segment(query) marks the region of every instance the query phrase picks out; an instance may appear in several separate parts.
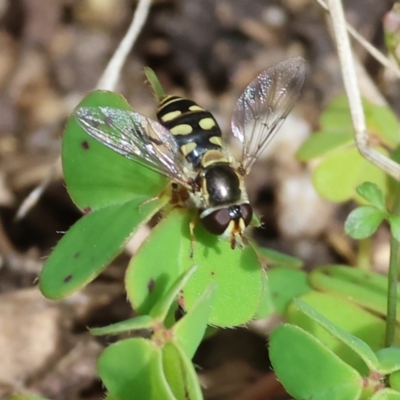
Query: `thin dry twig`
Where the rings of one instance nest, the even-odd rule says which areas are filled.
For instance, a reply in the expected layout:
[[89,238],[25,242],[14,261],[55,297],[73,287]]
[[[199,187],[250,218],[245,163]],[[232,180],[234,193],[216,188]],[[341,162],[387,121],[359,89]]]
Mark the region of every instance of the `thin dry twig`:
[[[151,3],[151,0],[139,0],[139,2],[128,30],[114,53],[97,84],[95,88],[105,90],[115,90],[120,77],[122,68],[128,55],[136,41],[147,19]],[[55,163],[49,167],[48,173],[41,182],[27,197],[20,206],[16,215],[16,219],[22,219],[32,208],[39,200],[45,190],[50,182],[59,177],[53,172],[60,169],[54,167],[62,164],[59,156]]]
[[127,57],[138,37],[147,19],[151,3],[151,0],[139,0],[139,2],[133,17],[130,27],[114,53],[97,85],[97,89],[108,90],[115,90],[120,77],[122,68],[125,63]]
[[24,200],[20,206],[16,214],[15,219],[20,220],[33,208],[40,198],[45,190],[52,180],[60,176],[61,168],[61,160],[59,156],[56,161],[46,172],[45,176],[38,186],[35,187]]
[[366,127],[364,111],[363,111],[359,89],[355,72],[353,57],[346,28],[346,24],[342,4],[340,0],[328,0],[329,7],[337,49],[341,67],[344,84],[349,103],[350,111],[355,132],[355,138],[358,149],[361,155],[397,180],[400,180],[400,165],[377,151],[369,145],[369,139]]
[[[369,42],[356,31],[350,24],[346,23],[346,29],[355,40],[368,51],[368,53],[384,66],[391,70],[400,78],[400,71],[399,66],[387,57]],[[331,13],[325,1],[323,0],[316,0],[320,5],[323,8],[329,13]]]

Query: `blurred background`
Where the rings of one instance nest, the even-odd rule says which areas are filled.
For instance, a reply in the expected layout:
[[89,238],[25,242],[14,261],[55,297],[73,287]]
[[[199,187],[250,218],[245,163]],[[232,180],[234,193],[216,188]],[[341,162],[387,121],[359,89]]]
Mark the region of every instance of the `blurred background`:
[[[131,0],[0,0],[0,399],[15,390],[25,390],[55,399],[97,399],[102,397],[102,385],[96,380],[95,361],[106,341],[92,338],[86,331],[87,326],[103,325],[129,317],[131,312],[123,290],[124,270],[129,259],[129,252],[123,254],[88,288],[64,301],[56,303],[44,300],[35,286],[35,280],[45,259],[62,235],[81,215],[71,201],[65,189],[58,160],[64,126],[71,111],[88,92],[94,89],[107,63],[130,24],[137,3]],[[289,57],[302,55],[308,63],[307,79],[300,99],[281,130],[254,168],[247,182],[251,200],[265,224],[265,229],[254,232],[260,244],[301,258],[307,267],[336,262],[354,263],[355,257],[352,243],[343,235],[343,221],[350,209],[348,205],[337,206],[322,200],[314,191],[310,178],[311,167],[295,160],[295,152],[308,136],[317,129],[320,113],[335,96],[343,92],[339,66],[325,13],[314,0],[154,0],[144,28],[124,67],[117,91],[124,95],[136,111],[154,118],[156,104],[143,76],[143,66],[149,66],[155,70],[167,92],[192,98],[215,115],[223,131],[229,133],[231,112],[241,91],[260,71]],[[261,334],[252,329],[222,331],[204,343],[195,359],[205,390],[206,399],[247,399],[239,394],[264,378],[269,370],[265,337],[268,332],[268,323]],[[346,18],[361,35],[380,49],[384,49],[382,21],[393,1],[345,0]],[[400,112],[399,87],[365,51],[356,44],[354,51],[372,78],[396,111]],[[40,200],[22,220],[16,220],[16,214],[25,197],[50,174],[52,179]],[[375,265],[385,265],[387,258],[387,233],[382,232],[383,239],[377,244]],[[271,379],[271,396],[259,398],[284,399],[288,396]]]

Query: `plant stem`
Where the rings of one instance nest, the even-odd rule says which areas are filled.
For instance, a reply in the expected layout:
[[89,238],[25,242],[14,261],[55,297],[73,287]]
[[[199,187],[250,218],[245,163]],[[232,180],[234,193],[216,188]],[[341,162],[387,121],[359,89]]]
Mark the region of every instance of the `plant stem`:
[[160,102],[166,95],[162,86],[157,76],[154,71],[150,68],[149,67],[145,67],[144,69],[145,75],[153,90],[154,95],[157,101]]
[[[388,276],[387,312],[385,342],[385,346],[389,347],[393,344],[396,325],[396,320],[397,288],[397,283],[399,260],[399,251],[400,247],[399,243],[391,233],[390,250],[390,256]],[[395,198],[393,206],[392,214],[396,215],[400,215],[400,185],[397,183]]]
[[349,104],[355,135],[356,145],[361,155],[398,181],[400,180],[400,165],[396,162],[385,155],[381,153],[371,146],[366,126],[366,121],[362,105],[359,87],[358,86],[357,77],[354,66],[354,62],[349,39],[347,34],[343,8],[341,0],[327,0],[329,8],[339,58],[341,66],[342,76]]

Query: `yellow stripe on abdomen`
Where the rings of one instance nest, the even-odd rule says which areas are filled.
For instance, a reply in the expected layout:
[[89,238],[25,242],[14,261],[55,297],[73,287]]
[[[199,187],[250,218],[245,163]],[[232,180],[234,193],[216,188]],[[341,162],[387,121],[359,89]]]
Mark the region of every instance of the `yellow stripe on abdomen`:
[[216,126],[216,123],[214,119],[210,117],[208,117],[206,118],[200,119],[198,123],[200,127],[201,128],[205,130],[210,130]]
[[166,114],[161,116],[161,120],[164,122],[166,122],[171,121],[175,119],[180,115],[182,114],[182,111],[178,110],[174,110],[176,111],[172,111]]
[[171,128],[170,131],[172,133],[175,135],[187,135],[193,132],[193,129],[191,125],[187,124],[180,124]]
[[217,136],[213,136],[209,138],[209,142],[218,146],[221,147],[223,146],[222,139],[221,137]]
[[189,110],[194,112],[195,111],[206,111],[203,108],[197,105],[191,105],[189,108]]
[[191,100],[178,97],[179,96],[168,96],[159,103],[157,117],[161,124],[167,128],[174,136],[181,153],[186,159],[190,163],[196,168],[200,168],[218,162],[227,162],[226,158],[220,151],[223,146],[221,136],[222,134],[217,122],[211,113],[198,105]]
[[180,147],[180,149],[182,153],[185,157],[191,153],[197,146],[198,145],[194,142],[190,142],[186,144],[185,144]]

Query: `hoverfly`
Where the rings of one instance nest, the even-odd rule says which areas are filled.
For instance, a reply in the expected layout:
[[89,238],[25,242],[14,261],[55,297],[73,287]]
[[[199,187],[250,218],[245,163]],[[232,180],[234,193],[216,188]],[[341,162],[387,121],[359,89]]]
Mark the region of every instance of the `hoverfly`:
[[[198,209],[197,216],[208,231],[230,241],[232,249],[238,244],[242,245],[242,234],[252,220],[253,213],[244,184],[244,178],[250,171],[253,164],[269,143],[291,110],[299,95],[305,79],[305,61],[300,57],[285,60],[259,74],[246,88],[238,99],[234,110],[231,124],[232,134],[242,145],[242,155],[240,160],[236,160],[230,153],[223,140],[221,130],[212,114],[190,100],[176,96],[160,95],[157,110],[158,123],[136,112],[103,106],[95,107],[80,107],[75,110],[74,115],[85,132],[116,152],[170,178],[173,189],[186,192],[185,207]],[[193,252],[195,220],[190,225]],[[155,92],[158,82],[151,82],[149,78]]]

